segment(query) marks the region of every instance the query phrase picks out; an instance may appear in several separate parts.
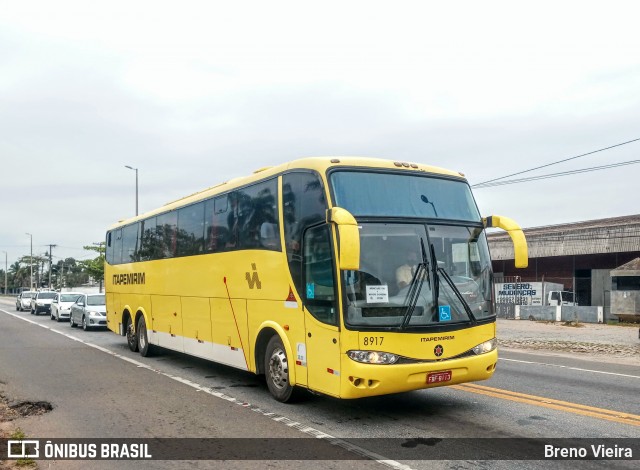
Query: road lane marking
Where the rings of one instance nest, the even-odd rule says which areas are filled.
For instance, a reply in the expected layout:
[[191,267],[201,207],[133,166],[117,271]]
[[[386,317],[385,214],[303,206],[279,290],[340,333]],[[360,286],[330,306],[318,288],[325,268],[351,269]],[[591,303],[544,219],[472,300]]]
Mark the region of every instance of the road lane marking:
[[640,376],[603,371],[574,367],[556,364],[547,363],[531,361],[520,360],[503,358],[499,358],[499,361],[504,361],[521,363],[526,364],[539,365],[552,367],[561,368],[583,372],[587,372],[599,374],[610,375],[628,378],[640,379]]
[[501,389],[489,387],[472,383],[457,385],[452,385],[451,388],[501,399],[572,413],[634,426],[640,426],[640,415],[636,415],[617,411],[599,408],[558,400]]
[[284,424],[314,438],[323,439],[332,444],[396,470],[413,470],[409,466],[383,456],[303,424],[299,423],[284,416],[263,410],[258,407],[239,400],[234,397],[221,393],[187,379],[164,372],[143,363],[77,337],[28,318],[0,309],[0,311],[18,319],[41,327],[88,346],[137,366],[159,374],[197,390],[232,403],[249,409],[270,419]]

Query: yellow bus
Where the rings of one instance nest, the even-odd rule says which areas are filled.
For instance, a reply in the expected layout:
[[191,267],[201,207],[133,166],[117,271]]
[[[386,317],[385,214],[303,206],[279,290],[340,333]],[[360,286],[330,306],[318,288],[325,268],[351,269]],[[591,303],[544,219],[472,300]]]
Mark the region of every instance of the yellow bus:
[[461,173],[415,163],[380,159],[351,157],[304,158],[222,183],[134,218],[121,221],[107,230],[105,277],[108,328],[126,338],[130,349],[146,356],[158,348],[174,350],[266,376],[267,385],[274,398],[285,403],[303,389],[345,399],[380,395],[488,379],[494,374],[497,358],[492,269],[485,231],[490,226],[507,229],[513,241],[517,267],[527,266],[527,245],[521,229],[506,217],[481,218],[466,178]]

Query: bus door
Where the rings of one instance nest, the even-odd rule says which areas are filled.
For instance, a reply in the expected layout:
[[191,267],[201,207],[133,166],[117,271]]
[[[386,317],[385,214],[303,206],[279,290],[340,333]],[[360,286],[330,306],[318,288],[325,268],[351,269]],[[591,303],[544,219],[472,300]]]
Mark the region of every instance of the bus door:
[[304,234],[303,243],[303,274],[306,345],[307,378],[309,388],[334,396],[339,396],[340,390],[340,352],[338,311],[334,253],[331,241],[330,228],[327,224],[307,229]]

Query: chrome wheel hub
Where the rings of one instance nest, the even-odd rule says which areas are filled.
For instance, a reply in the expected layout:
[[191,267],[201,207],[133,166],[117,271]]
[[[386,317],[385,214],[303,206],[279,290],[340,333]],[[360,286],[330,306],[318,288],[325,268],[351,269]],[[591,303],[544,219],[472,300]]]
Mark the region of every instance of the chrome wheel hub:
[[285,352],[280,349],[275,349],[272,354],[269,363],[269,372],[272,382],[278,389],[282,389],[288,385],[288,367],[287,358]]

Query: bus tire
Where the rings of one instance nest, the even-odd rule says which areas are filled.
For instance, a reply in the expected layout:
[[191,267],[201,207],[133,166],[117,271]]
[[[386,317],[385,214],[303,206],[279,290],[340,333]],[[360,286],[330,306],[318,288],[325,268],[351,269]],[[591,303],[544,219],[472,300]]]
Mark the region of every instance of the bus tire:
[[270,392],[277,401],[284,402],[288,402],[294,400],[294,388],[289,382],[289,361],[282,340],[278,335],[274,335],[267,344],[265,356],[265,372],[267,385]]
[[129,349],[133,352],[138,352],[139,348],[138,343],[137,330],[134,330],[133,325],[133,321],[130,315],[128,315],[126,323],[126,327],[125,329],[127,341]]
[[137,325],[136,334],[138,341],[138,346],[140,354],[144,357],[148,357],[153,355],[154,351],[154,347],[149,343],[146,324],[144,316],[140,316],[139,320]]

